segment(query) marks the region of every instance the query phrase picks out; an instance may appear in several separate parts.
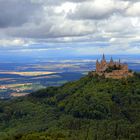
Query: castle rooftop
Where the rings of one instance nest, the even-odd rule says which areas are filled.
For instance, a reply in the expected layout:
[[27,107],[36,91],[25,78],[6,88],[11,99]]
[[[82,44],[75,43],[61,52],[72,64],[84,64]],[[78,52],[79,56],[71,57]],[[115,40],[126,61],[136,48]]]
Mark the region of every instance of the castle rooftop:
[[121,63],[120,58],[118,61],[114,61],[112,57],[111,57],[109,62],[107,62],[104,54],[103,53],[102,59],[99,63],[99,61],[97,58],[96,65],[96,71],[95,73],[101,76],[102,75],[104,75],[106,79],[107,78],[119,79],[128,77],[133,76],[133,73],[129,71],[128,66],[129,65]]

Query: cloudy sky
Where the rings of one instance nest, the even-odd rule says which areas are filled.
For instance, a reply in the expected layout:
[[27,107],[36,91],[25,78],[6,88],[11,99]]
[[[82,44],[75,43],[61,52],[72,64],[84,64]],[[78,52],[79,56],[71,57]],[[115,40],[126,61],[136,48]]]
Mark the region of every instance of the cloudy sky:
[[140,54],[140,4],[139,0],[0,0],[0,51],[18,52],[49,51],[55,51],[59,50],[61,52],[66,53],[71,51],[78,54],[97,54],[101,53],[112,54]]

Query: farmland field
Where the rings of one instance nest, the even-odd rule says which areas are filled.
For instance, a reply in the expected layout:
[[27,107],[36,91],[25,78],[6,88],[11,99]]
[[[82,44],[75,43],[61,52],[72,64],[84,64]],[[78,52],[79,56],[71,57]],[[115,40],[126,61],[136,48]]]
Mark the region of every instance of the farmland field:
[[[44,60],[40,60],[40,62],[25,63],[5,62],[0,62],[0,99],[7,98],[15,97],[19,96],[23,96],[36,90],[50,86],[58,86],[63,84],[69,81],[77,80],[81,77],[85,75],[88,71],[96,69],[95,68],[95,64],[97,57],[93,56],[95,57],[69,59],[57,60],[50,60],[46,61]],[[137,59],[133,58],[133,56],[121,56],[122,64],[123,63],[128,63],[129,67],[129,69],[131,69],[135,71],[140,71],[140,62],[139,55]],[[118,59],[119,56],[114,56],[115,59]],[[107,56],[108,59],[111,56]]]

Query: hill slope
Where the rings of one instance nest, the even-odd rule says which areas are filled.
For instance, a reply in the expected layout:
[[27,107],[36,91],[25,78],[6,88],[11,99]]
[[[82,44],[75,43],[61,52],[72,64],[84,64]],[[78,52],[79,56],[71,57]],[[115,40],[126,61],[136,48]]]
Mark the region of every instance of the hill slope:
[[78,81],[70,82],[60,87],[50,87],[31,94],[27,97],[4,101],[0,101],[0,138],[8,140],[118,140],[140,140],[140,74],[135,74],[133,78],[119,80],[107,79],[98,76],[94,77],[87,76],[82,78]]

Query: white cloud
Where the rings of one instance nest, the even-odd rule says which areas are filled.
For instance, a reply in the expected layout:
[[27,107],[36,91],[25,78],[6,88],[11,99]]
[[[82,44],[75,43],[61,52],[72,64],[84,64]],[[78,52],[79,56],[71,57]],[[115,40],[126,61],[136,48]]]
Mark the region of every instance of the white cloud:
[[133,4],[126,10],[126,14],[130,16],[140,16],[140,2],[137,2]]
[[[62,43],[64,47],[69,43],[73,44],[74,48],[76,46],[75,43],[79,43],[83,47],[88,47],[85,45],[90,44],[90,48],[93,45],[97,50],[102,51],[113,52],[111,51],[118,52],[128,50],[134,52],[140,49],[139,45],[140,39],[140,2],[137,0],[59,0],[55,1],[51,0],[23,0],[21,3],[17,0],[12,1],[10,0],[0,0],[0,46],[26,46],[32,44],[45,44],[54,43],[53,47],[58,45],[57,43],[61,44]],[[104,49],[101,47],[107,44],[110,45]],[[137,46],[133,46],[133,44],[137,44]],[[121,50],[119,46],[122,46]],[[132,51],[133,47],[135,51]],[[23,11],[25,7],[25,11]]]
[[130,18],[132,25],[134,28],[140,28],[140,18],[138,17],[133,17],[131,18]]
[[128,3],[128,2],[119,1],[109,0],[104,1],[102,0],[93,0],[95,1],[87,2],[83,4],[82,3],[77,5],[76,10],[72,12],[70,12],[68,16],[71,18],[76,19],[93,19],[91,20],[98,19],[102,19],[107,18],[114,14],[115,12],[116,14],[120,13],[125,10],[126,7],[127,9]]
[[15,39],[0,39],[0,46],[7,47],[11,46],[14,47],[12,46],[16,47],[17,46],[18,47],[27,46],[33,43],[34,42],[29,41],[31,42],[28,42],[22,39],[17,38]]
[[76,6],[76,4],[75,3],[67,2],[65,3],[64,3],[61,5],[56,7],[54,10],[56,13],[61,13],[62,12],[67,13],[71,11],[73,12],[75,10]]

